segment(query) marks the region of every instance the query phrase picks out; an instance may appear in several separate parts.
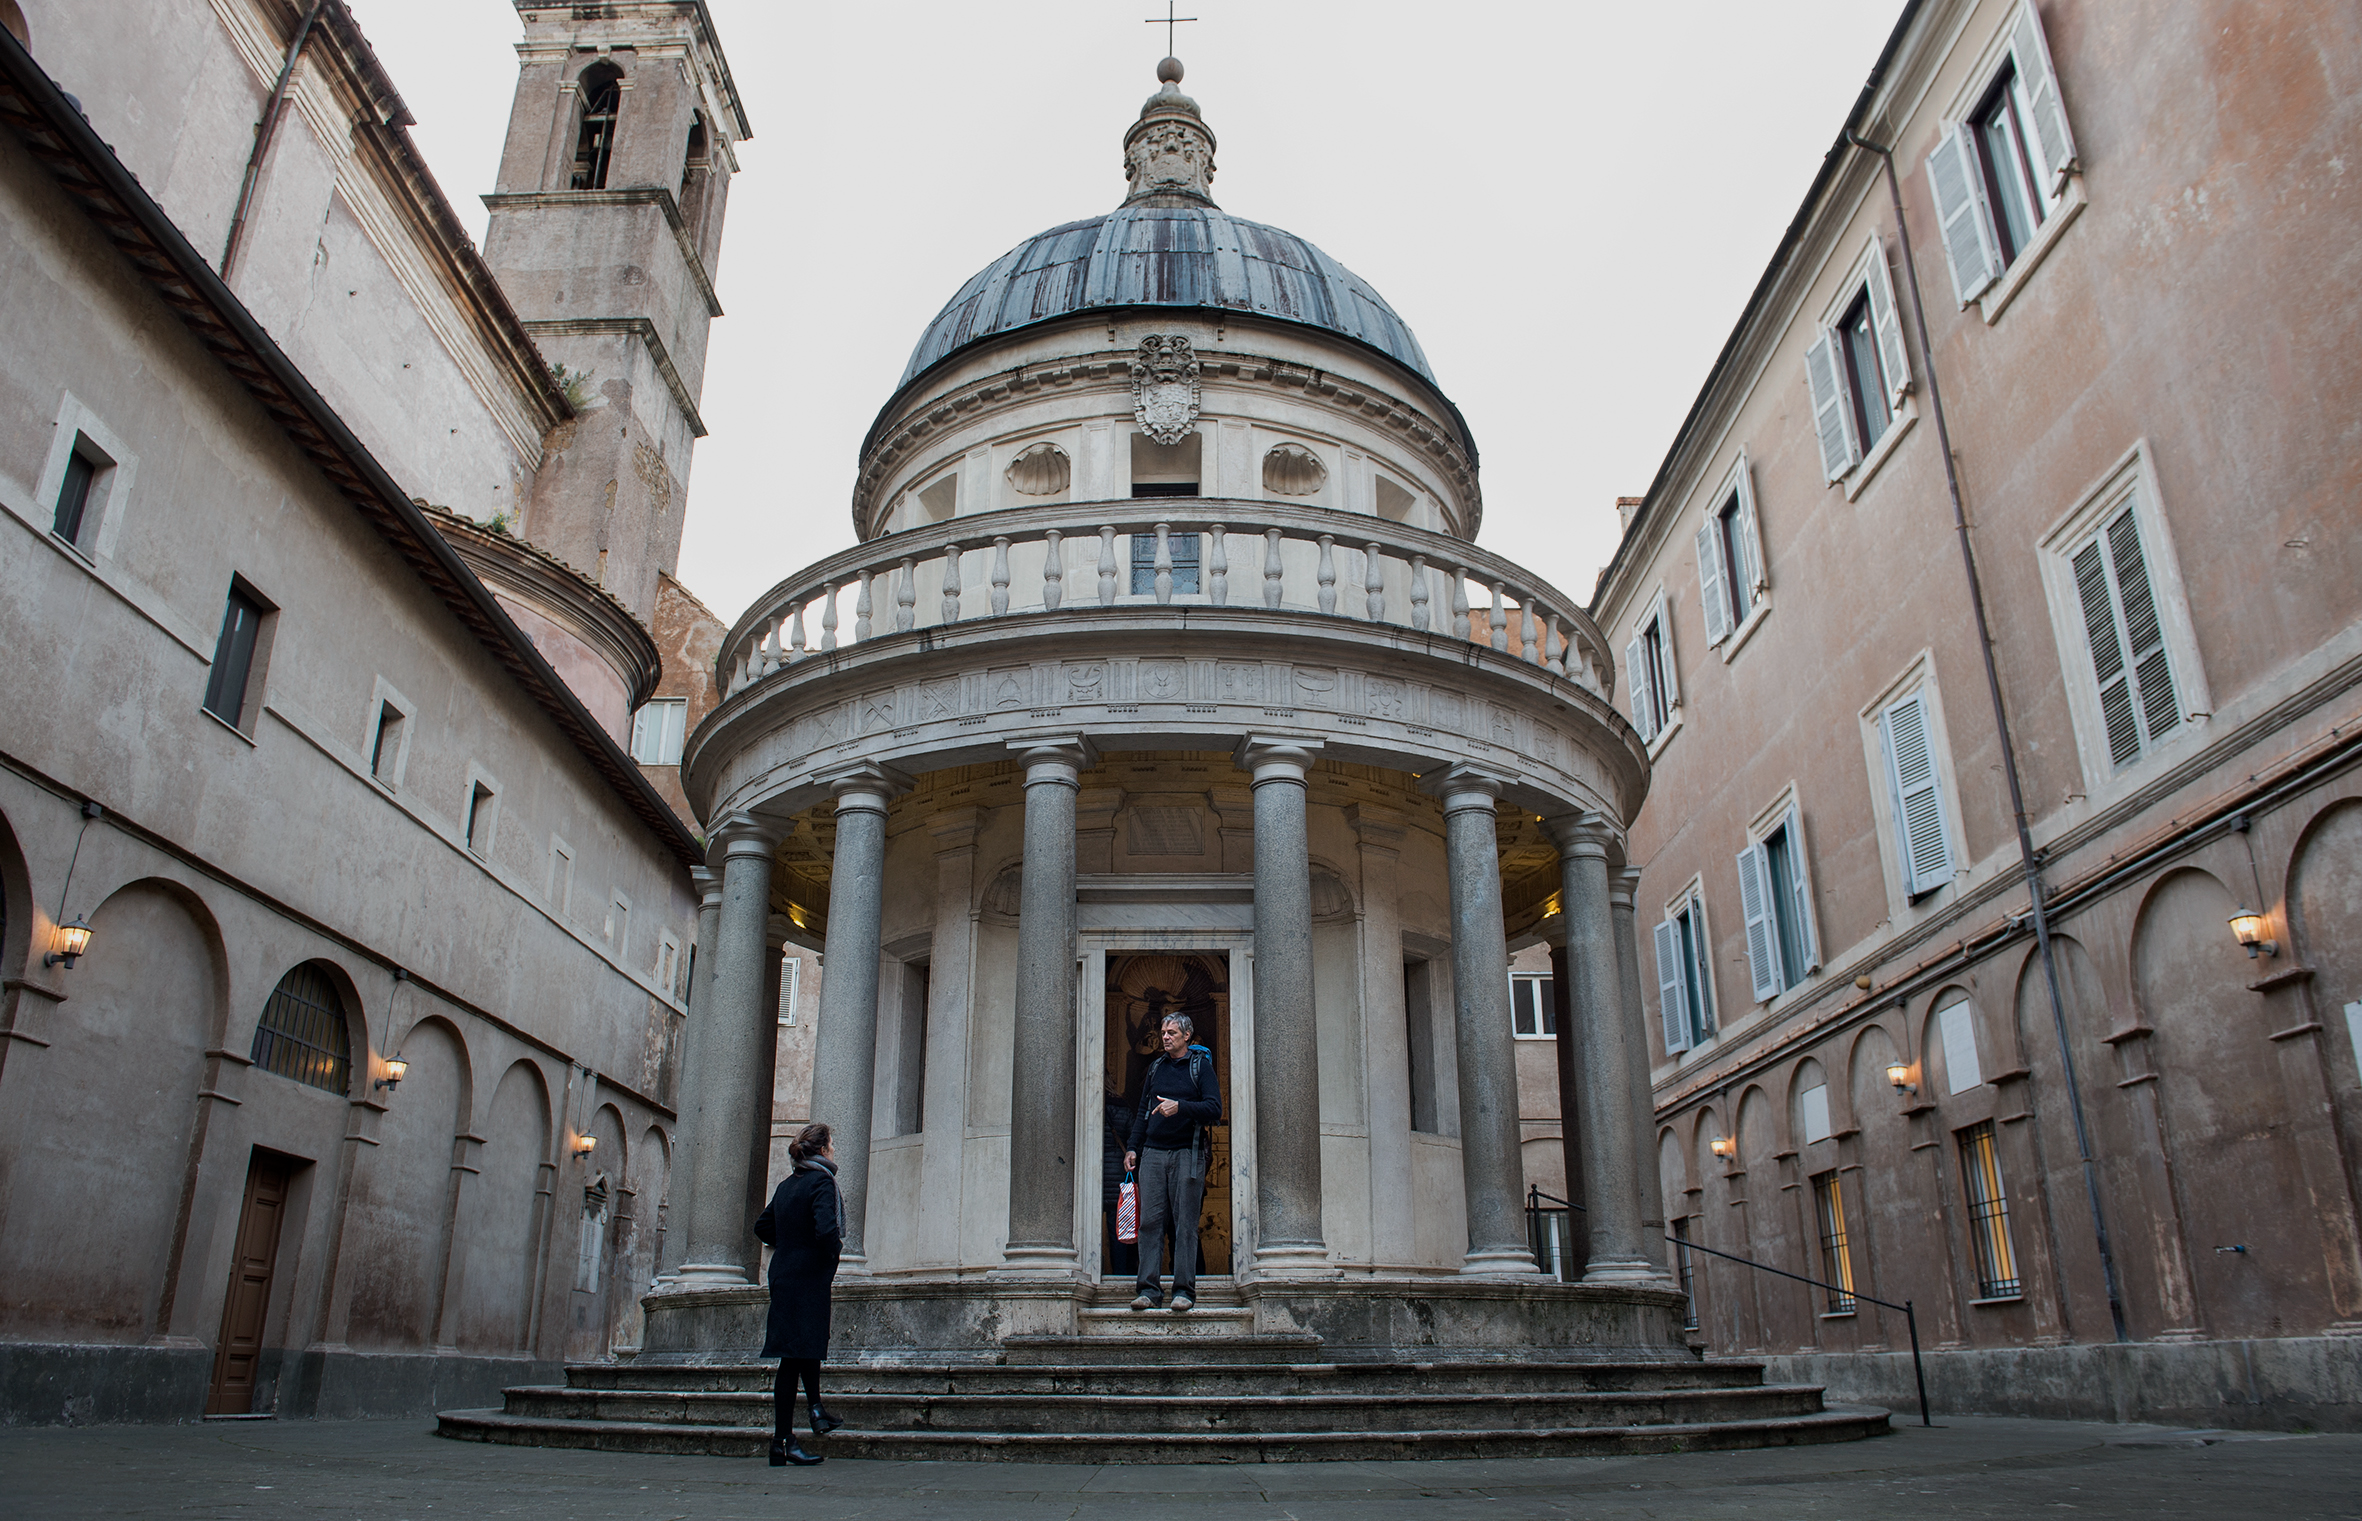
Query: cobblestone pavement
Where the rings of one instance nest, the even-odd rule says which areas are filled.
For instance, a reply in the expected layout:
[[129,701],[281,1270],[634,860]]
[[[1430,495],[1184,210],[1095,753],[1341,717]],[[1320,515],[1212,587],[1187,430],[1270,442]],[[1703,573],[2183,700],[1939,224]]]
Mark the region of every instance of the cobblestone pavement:
[[2216,1521],[2362,1519],[2362,1435],[2288,1435],[1951,1417],[1932,1430],[1898,1424],[1892,1435],[1857,1444],[1760,1452],[1593,1459],[1108,1467],[995,1463],[832,1462],[813,1470],[775,1469],[756,1461],[499,1447],[439,1440],[422,1420],[0,1430],[0,1516],[15,1521],[78,1517],[365,1518],[369,1521],[482,1521],[507,1516],[587,1521],[885,1518],[1182,1518],[1186,1521],[1448,1521],[1457,1517],[1716,1518],[2187,1517]]

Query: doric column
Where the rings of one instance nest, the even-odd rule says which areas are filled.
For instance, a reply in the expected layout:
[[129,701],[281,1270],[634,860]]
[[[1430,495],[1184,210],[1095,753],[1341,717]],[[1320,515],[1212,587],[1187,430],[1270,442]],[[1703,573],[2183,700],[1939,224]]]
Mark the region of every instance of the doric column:
[[1601,814],[1586,814],[1555,820],[1549,828],[1562,860],[1562,910],[1566,923],[1580,1090],[1577,1097],[1590,1249],[1584,1282],[1638,1282],[1656,1278],[1658,1270],[1647,1254],[1639,1199],[1637,1141],[1623,999],[1609,898],[1608,855],[1617,837]]
[[657,1277],[665,1285],[675,1281],[688,1244],[686,1224],[696,1171],[705,1082],[703,1063],[704,1033],[714,1014],[710,986],[717,953],[722,887],[721,873],[699,867],[690,872],[700,900],[686,1019],[676,1089],[676,1125],[673,1141],[673,1165],[669,1173]]
[[1400,909],[1400,855],[1409,831],[1407,818],[1397,810],[1358,803],[1344,810],[1358,841],[1363,916],[1360,952],[1362,1032],[1361,1067],[1368,1108],[1370,1261],[1381,1268],[1414,1261],[1412,1114],[1408,1073],[1410,1062]]
[[891,799],[909,786],[907,778],[882,766],[866,762],[823,779],[836,796],[835,830],[812,1102],[813,1121],[830,1125],[845,1221],[840,1271],[866,1271],[863,1246],[875,1076],[887,813]]
[[1640,870],[1627,867],[1610,871],[1609,888],[1612,932],[1615,942],[1628,1065],[1632,1086],[1637,1149],[1635,1172],[1639,1193],[1645,1250],[1660,1277],[1672,1275],[1666,1242],[1665,1210],[1653,1099],[1653,1050],[1642,1006],[1635,909]]
[[717,1287],[751,1283],[748,1242],[751,1219],[745,1212],[750,1154],[745,1125],[769,1094],[758,1089],[769,1063],[761,1048],[776,1036],[761,1004],[772,865],[782,836],[770,825],[743,813],[726,820],[713,836],[723,862],[711,978],[703,989],[709,1004],[694,1077],[700,1090],[681,1261],[675,1280],[685,1287]]
[[1572,965],[1563,936],[1564,918],[1559,921],[1561,938],[1550,946],[1555,1029],[1554,1050],[1561,1129],[1561,1144],[1566,1196],[1571,1206],[1567,1212],[1568,1261],[1577,1265],[1589,1261],[1589,1238],[1585,1204],[1580,1119],[1581,1059],[1571,997]]
[[[749,1094],[752,1108],[737,1123],[748,1149],[745,1218],[750,1224],[767,1204],[774,1181],[770,1174],[778,1044],[778,1013],[782,988],[784,951],[794,927],[785,915],[774,914],[767,919],[759,1022],[764,1033],[755,1058],[756,1070]],[[749,1230],[743,1249],[750,1276],[759,1272],[762,1248]]]
[[921,1155],[919,1197],[927,1202],[914,1231],[916,1261],[957,1262],[966,1212],[965,1146],[970,1109],[971,1031],[976,934],[975,876],[977,856],[976,837],[986,815],[980,808],[964,807],[934,813],[925,822],[934,843],[935,870],[933,924],[930,945],[922,1104],[925,1138]]
[[1075,1240],[1076,1071],[1075,946],[1075,825],[1080,772],[1097,761],[1087,740],[1013,745],[1025,775],[1024,846],[1014,998],[1014,1029],[1011,1103],[1009,1226],[1004,1269],[1027,1275],[1068,1276],[1080,1270]]
[[1311,926],[1307,775],[1320,747],[1317,742],[1249,737],[1236,751],[1236,764],[1250,773],[1253,787],[1254,871],[1253,1011],[1258,1238],[1253,1263],[1259,1276],[1299,1276],[1332,1274],[1322,1230],[1318,1047]]
[[1502,779],[1473,767],[1458,764],[1422,780],[1422,788],[1442,798],[1445,815],[1461,1142],[1469,1245],[1462,1273],[1536,1273],[1526,1227],[1518,1088],[1495,814]]

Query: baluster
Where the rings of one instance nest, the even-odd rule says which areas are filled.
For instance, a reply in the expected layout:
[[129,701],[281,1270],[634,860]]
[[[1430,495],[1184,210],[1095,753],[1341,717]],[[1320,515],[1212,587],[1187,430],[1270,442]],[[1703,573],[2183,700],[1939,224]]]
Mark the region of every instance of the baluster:
[[1209,546],[1206,564],[1208,596],[1213,606],[1225,606],[1227,602],[1227,577],[1228,567],[1224,545],[1225,525],[1216,522],[1208,527]]
[[834,651],[838,646],[836,630],[839,626],[839,614],[836,599],[839,584],[831,582],[824,585],[822,596],[821,633],[819,648],[823,651]]
[[1010,541],[1005,535],[994,539],[994,559],[991,572],[990,605],[995,616],[1005,615],[1009,607],[1009,590],[1011,575],[1008,556]]
[[1324,614],[1334,614],[1337,598],[1335,589],[1336,575],[1333,559],[1333,536],[1323,534],[1318,539],[1320,553],[1317,569],[1317,599],[1319,610]]
[[1414,555],[1411,560],[1411,627],[1417,631],[1426,631],[1430,624],[1430,594],[1424,555]]
[[1497,579],[1491,587],[1491,605],[1488,617],[1491,645],[1497,651],[1507,652],[1507,626],[1504,605],[1505,584]]
[[941,623],[946,625],[956,623],[959,619],[961,584],[960,575],[961,547],[956,541],[946,545],[941,593]]
[[1061,606],[1063,590],[1062,532],[1050,529],[1045,535],[1045,557],[1043,573],[1043,603],[1046,611],[1057,611]]
[[1267,608],[1280,609],[1283,600],[1282,531],[1272,527],[1265,535],[1265,553],[1263,565],[1264,598]]
[[729,684],[729,693],[734,694],[744,688],[748,683],[746,656],[742,653],[736,658],[734,672]]
[[1455,566],[1452,571],[1452,625],[1450,632],[1458,638],[1473,641],[1471,607],[1467,597],[1467,573],[1464,567]]
[[1570,637],[1559,614],[1554,611],[1550,614],[1549,623],[1550,633],[1556,635],[1557,645],[1548,662],[1548,667],[1555,675],[1565,676],[1568,672],[1567,657],[1571,649]]
[[1117,568],[1114,544],[1117,531],[1110,525],[1103,525],[1100,531],[1101,547],[1098,565],[1098,581],[1099,599],[1103,607],[1114,605],[1117,593]]
[[1160,522],[1155,526],[1156,544],[1154,564],[1155,575],[1154,586],[1156,599],[1159,605],[1170,605],[1173,581],[1170,541],[1170,524]]
[[776,624],[767,617],[763,625],[762,637],[756,640],[749,658],[749,680],[760,680],[776,668],[776,661],[772,645]]
[[1367,596],[1367,615],[1370,622],[1387,622],[1386,597],[1380,544],[1371,541],[1365,549],[1365,589]]
[[805,606],[800,600],[794,606],[788,625],[788,646],[786,659],[790,664],[803,658],[807,649],[807,640],[804,624]]
[[1527,663],[1537,663],[1537,621],[1534,617],[1529,599],[1521,596],[1519,607],[1519,621],[1521,645],[1521,659]]
[[914,627],[916,594],[914,558],[905,556],[900,562],[900,573],[895,596],[896,603],[895,624],[896,632],[908,632]]
[[873,621],[872,582],[876,573],[866,570],[858,574],[858,588],[855,607],[854,638],[856,642],[865,642],[872,637]]

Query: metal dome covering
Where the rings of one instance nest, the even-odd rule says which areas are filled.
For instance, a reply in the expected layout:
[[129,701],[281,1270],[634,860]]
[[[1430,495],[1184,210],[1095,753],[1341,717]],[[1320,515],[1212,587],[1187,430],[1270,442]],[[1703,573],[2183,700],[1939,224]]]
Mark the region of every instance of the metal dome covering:
[[900,381],[904,385],[946,357],[990,337],[1098,308],[1162,307],[1232,311],[1320,328],[1364,343],[1434,384],[1434,377],[1413,333],[1371,286],[1306,240],[1276,228],[1230,216],[1208,205],[1130,205],[1107,214],[1050,229],[1020,244],[969,280],[927,327]]

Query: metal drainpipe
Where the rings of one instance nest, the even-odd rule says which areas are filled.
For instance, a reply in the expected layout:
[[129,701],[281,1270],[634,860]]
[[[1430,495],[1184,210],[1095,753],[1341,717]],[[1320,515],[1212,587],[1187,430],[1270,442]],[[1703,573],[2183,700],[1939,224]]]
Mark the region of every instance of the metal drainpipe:
[[326,7],[328,0],[314,0],[290,43],[282,69],[260,119],[225,243],[220,272],[226,284],[240,243],[241,235],[258,181],[259,171],[283,110],[292,75],[318,19]]
[[1997,671],[1981,582],[1966,519],[1911,245],[1891,149],[1868,142],[1848,127],[1845,141],[1882,159],[1898,230],[1900,246],[1953,514],[1976,625],[1977,642],[1998,734],[2037,944],[2045,979],[2115,1339],[2119,1343],[2130,1341],[2064,1009],[2041,875],[2041,858],[2032,841],[2009,722]]

